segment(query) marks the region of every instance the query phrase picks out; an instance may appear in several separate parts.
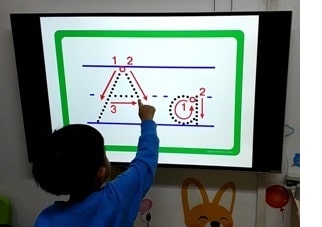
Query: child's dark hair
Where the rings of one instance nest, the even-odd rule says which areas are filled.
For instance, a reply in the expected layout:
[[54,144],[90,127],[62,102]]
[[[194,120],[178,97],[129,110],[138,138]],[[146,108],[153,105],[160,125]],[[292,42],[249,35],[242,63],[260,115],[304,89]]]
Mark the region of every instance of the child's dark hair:
[[97,182],[97,173],[100,167],[104,165],[105,155],[104,140],[101,134],[94,128],[88,125],[76,124],[72,124],[55,131],[42,142],[33,164],[32,171],[35,180],[41,188],[48,192],[56,195],[81,194],[85,195],[91,192],[94,186]]

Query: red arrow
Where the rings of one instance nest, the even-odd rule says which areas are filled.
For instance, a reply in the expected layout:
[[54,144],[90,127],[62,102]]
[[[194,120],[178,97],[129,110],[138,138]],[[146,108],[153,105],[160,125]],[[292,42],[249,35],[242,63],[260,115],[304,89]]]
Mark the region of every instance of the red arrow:
[[201,102],[201,114],[200,115],[203,120],[204,116],[204,100],[202,97]]
[[147,100],[147,95],[145,95],[145,94],[137,80],[132,71],[130,71],[131,74],[133,78],[138,86],[140,90],[143,95],[144,100]]
[[100,95],[100,99],[103,100],[105,96],[105,94],[114,76],[116,72],[116,70],[115,70],[112,75],[104,89],[104,90]]
[[128,104],[134,105],[138,104],[134,101],[129,101],[131,102],[111,102],[111,104]]
[[194,110],[193,106],[191,105],[190,109],[189,107],[190,114],[186,117],[179,116],[179,113],[178,115],[177,110],[179,103],[184,102],[188,102],[185,100],[179,100],[176,104],[174,108],[175,114],[179,119],[185,120],[190,118],[191,117]]

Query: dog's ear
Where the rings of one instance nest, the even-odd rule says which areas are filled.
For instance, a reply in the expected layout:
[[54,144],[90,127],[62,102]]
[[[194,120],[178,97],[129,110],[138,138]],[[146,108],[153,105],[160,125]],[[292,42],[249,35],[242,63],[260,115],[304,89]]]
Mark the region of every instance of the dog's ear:
[[193,184],[199,189],[203,202],[203,204],[208,204],[209,202],[209,200],[206,192],[201,182],[196,179],[192,178],[189,178],[185,179],[182,185],[181,191],[182,201],[183,206],[184,216],[187,217],[189,210],[190,212],[188,193],[188,189],[189,185]]
[[223,195],[228,188],[230,188],[232,192],[231,195],[231,199],[229,211],[232,216],[232,214],[234,206],[236,190],[235,184],[232,182],[228,182],[222,186],[218,191],[213,201],[213,204],[218,205],[220,203],[220,199],[221,201]]

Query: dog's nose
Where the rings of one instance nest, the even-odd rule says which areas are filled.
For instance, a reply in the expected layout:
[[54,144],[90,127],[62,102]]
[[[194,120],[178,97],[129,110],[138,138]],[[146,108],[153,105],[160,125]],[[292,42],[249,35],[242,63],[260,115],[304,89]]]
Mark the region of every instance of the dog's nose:
[[211,227],[220,227],[220,223],[216,221],[211,221],[213,222],[210,222]]

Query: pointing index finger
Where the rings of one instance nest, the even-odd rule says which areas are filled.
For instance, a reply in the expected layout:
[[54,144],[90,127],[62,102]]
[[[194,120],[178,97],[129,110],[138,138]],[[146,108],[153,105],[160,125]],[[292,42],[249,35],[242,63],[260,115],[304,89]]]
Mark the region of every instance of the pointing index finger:
[[142,101],[141,103],[141,99],[138,99],[138,105],[139,107],[143,106]]

